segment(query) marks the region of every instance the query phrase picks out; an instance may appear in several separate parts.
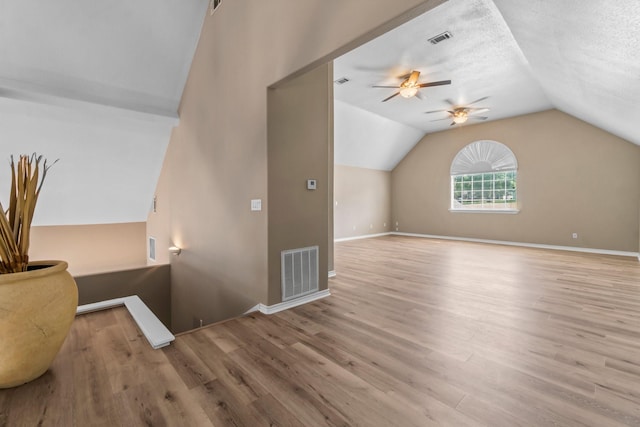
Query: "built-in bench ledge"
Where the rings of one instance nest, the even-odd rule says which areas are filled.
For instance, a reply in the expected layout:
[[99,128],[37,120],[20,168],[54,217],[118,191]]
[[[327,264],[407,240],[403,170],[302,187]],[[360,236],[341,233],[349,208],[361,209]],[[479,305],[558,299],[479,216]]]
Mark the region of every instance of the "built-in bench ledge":
[[112,308],[124,305],[127,309],[142,332],[150,344],[155,350],[167,346],[176,338],[154,314],[138,296],[134,295],[129,297],[119,298],[78,306],[76,314],[78,315]]

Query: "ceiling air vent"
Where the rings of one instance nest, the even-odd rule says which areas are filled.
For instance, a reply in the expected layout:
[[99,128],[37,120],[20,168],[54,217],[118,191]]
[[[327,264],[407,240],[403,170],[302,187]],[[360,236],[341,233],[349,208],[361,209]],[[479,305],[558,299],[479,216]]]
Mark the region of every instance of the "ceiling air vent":
[[451,33],[448,31],[446,31],[433,37],[428,39],[431,44],[437,44],[441,42],[449,39],[453,37]]
[[350,81],[348,78],[344,77],[343,77],[334,81],[335,84],[341,85],[346,83]]

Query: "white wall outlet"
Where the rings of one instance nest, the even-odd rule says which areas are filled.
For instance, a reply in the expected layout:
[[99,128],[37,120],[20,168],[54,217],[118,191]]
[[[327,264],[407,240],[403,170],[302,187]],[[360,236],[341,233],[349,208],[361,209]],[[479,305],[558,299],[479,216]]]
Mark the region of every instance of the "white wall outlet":
[[307,189],[310,190],[315,190],[317,187],[317,181],[314,179],[308,179],[307,182]]
[[262,209],[262,203],[261,199],[252,199],[251,202],[251,211],[261,211]]
[[572,237],[573,239],[577,239],[578,237],[578,233],[574,233],[576,232],[572,233]]

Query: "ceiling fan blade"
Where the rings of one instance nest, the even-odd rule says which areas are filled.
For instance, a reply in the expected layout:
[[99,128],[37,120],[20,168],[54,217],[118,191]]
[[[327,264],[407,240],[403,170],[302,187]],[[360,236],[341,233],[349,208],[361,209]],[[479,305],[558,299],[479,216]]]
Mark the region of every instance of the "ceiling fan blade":
[[489,98],[489,96],[485,96],[467,104],[467,106],[470,105],[483,101]]
[[450,120],[451,119],[450,117],[446,117],[446,118],[431,120],[431,122],[440,121],[446,120]]
[[472,119],[481,120],[486,120],[489,118],[486,116],[471,116],[468,118]]
[[396,96],[400,94],[400,92],[396,92],[396,93],[388,97],[381,101],[384,102],[385,102]]
[[416,84],[418,80],[420,75],[420,71],[412,71],[408,79],[408,80],[409,85],[414,85]]
[[481,113],[486,112],[491,110],[488,108],[466,108],[465,110],[467,111],[468,115],[478,114]]
[[417,86],[422,88],[425,87],[430,87],[434,86],[447,85],[451,84],[451,80],[442,80],[444,81],[439,81],[433,82],[423,83]]
[[446,102],[452,106],[452,107],[456,107],[456,103],[451,99],[446,99],[445,102]]
[[416,92],[415,97],[416,97],[421,100],[424,100],[425,99],[423,95],[419,92]]
[[452,126],[453,126],[457,123],[453,122],[449,125]]
[[376,88],[394,88],[396,89],[400,87],[396,86],[381,86],[375,85],[371,87]]
[[425,114],[438,113],[443,112],[447,112],[451,113],[447,110],[432,110],[434,111],[428,111],[423,113]]

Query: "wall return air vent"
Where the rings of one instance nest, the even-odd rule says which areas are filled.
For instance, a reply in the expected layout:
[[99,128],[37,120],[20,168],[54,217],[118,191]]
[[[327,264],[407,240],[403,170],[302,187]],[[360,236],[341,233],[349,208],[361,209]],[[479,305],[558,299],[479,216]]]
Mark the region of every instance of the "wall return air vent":
[[281,268],[282,302],[292,299],[304,296],[318,291],[319,287],[318,258],[318,246],[296,249],[281,251]]
[[341,78],[335,80],[334,83],[338,85],[341,85],[346,83],[350,81],[349,79],[345,77],[341,77]]
[[448,31],[446,31],[433,37],[428,39],[430,43],[435,45],[441,42],[449,39],[453,37],[453,35]]

